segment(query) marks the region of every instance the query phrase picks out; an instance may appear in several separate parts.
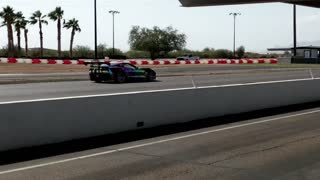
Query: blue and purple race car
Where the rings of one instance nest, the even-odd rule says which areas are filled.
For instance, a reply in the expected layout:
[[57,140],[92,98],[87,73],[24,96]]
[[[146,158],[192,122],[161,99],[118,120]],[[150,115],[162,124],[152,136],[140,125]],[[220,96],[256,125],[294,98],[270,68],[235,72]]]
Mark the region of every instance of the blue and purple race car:
[[154,81],[156,78],[156,72],[153,70],[149,68],[139,68],[129,63],[119,62],[114,63],[100,62],[86,62],[85,65],[91,64],[90,65],[89,76],[91,81],[94,81],[98,83],[108,81],[113,81],[118,83],[122,83],[126,82],[130,80],[137,80]]

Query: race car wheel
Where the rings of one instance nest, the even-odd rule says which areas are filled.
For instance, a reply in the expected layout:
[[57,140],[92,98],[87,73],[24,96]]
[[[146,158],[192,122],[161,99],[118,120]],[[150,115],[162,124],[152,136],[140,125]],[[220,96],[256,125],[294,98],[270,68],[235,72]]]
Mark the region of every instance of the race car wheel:
[[118,73],[117,71],[115,78],[115,82],[119,83],[123,83],[126,82],[127,79],[125,73],[123,71],[119,71]]
[[146,76],[146,80],[149,81],[154,81],[156,78],[156,73],[152,70],[150,71],[146,71],[145,76]]
[[97,83],[101,83],[103,81],[99,78],[95,78],[94,81]]

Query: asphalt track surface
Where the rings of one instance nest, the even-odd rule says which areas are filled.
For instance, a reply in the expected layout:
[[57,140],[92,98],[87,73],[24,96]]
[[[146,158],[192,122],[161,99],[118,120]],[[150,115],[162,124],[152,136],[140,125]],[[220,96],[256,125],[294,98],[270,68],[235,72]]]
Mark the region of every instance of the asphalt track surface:
[[[137,179],[141,180],[160,179],[264,179],[288,179],[292,180],[311,179],[318,180],[320,176],[320,108],[299,109],[293,111],[285,113],[283,112],[256,117],[250,114],[210,119],[194,122],[188,124],[171,126],[153,129],[140,132],[135,132],[97,139],[89,139],[70,145],[70,149],[78,149],[74,147],[86,147],[95,143],[100,145],[91,149],[86,149],[58,154],[10,164],[3,164],[0,168],[0,179],[7,180],[23,179],[28,180],[44,179],[49,180],[83,180],[92,179],[96,180],[115,179]],[[29,151],[16,152],[12,157],[22,156],[28,156],[50,150],[69,149],[62,145],[56,145],[41,149],[33,149]],[[125,135],[129,139],[135,136],[142,139],[130,140],[120,143]],[[167,132],[157,136],[157,132]],[[2,157],[10,158],[7,153]],[[319,106],[319,103],[311,106]],[[110,140],[115,142],[108,144]],[[224,122],[219,125],[219,121]],[[264,114],[260,112],[255,114]]]
[[[319,66],[311,65],[256,65],[192,65],[184,66],[179,66],[152,67],[157,73],[159,77],[164,77],[179,76],[192,75],[215,74],[237,74],[242,73],[265,72],[276,71],[309,70],[310,68],[316,71],[319,70]],[[23,83],[44,82],[52,82],[75,81],[82,81],[88,79],[88,72],[58,73],[44,73],[36,74],[32,73],[24,74],[17,70],[12,71],[13,74],[0,74],[0,84],[19,84]]]
[[[160,77],[155,82],[132,82],[122,84],[108,83],[95,83],[88,80],[82,81],[57,82],[47,83],[9,84],[11,85],[0,85],[0,102],[4,102],[39,99],[54,98],[77,96],[104,94],[126,92],[131,92],[151,90],[157,90],[181,88],[211,86],[231,84],[238,84],[260,82],[300,79],[311,78],[309,70],[296,70],[294,71],[280,71],[264,72],[224,74],[202,75],[188,75],[182,76]],[[320,70],[313,70],[312,75],[314,77],[320,77]]]

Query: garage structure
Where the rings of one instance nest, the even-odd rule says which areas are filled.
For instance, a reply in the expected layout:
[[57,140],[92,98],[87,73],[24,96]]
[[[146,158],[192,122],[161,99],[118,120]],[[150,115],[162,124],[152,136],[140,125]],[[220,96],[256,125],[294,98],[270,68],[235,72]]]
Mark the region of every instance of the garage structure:
[[285,3],[293,4],[293,29],[294,33],[293,42],[294,46],[292,51],[293,55],[293,59],[296,58],[297,54],[297,35],[296,10],[296,6],[299,5],[317,8],[320,8],[320,1],[318,0],[178,0],[181,2],[182,6],[187,7],[208,6],[231,5],[247,4],[262,3],[274,3],[278,2]]
[[273,3],[277,2],[288,3],[297,5],[301,5],[305,6],[314,7],[320,8],[320,1],[318,0],[179,0],[184,7],[206,6],[228,5],[244,4],[263,3]]
[[[280,62],[283,60],[289,62],[290,63],[301,63],[316,64],[320,64],[320,47],[318,46],[299,46],[301,47],[297,47],[296,50],[297,54],[295,58],[293,58],[285,60],[287,58],[281,59],[280,58]],[[269,48],[268,51],[277,52],[281,51],[288,52],[293,52],[294,50],[294,48]]]

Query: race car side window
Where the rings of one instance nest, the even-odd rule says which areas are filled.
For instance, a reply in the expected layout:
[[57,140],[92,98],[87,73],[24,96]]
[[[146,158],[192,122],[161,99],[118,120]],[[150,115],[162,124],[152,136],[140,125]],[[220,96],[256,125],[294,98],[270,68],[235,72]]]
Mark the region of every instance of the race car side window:
[[127,68],[134,70],[137,69],[136,67],[130,64],[125,64],[124,67]]

